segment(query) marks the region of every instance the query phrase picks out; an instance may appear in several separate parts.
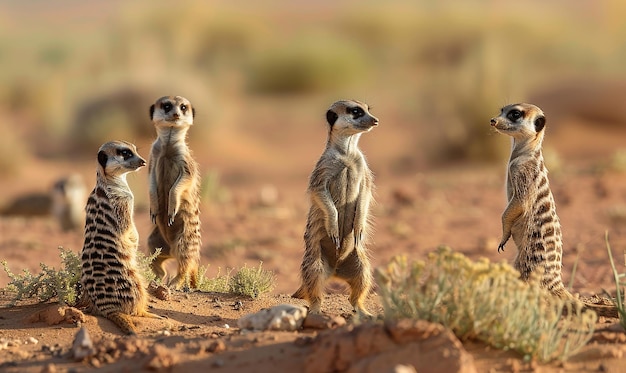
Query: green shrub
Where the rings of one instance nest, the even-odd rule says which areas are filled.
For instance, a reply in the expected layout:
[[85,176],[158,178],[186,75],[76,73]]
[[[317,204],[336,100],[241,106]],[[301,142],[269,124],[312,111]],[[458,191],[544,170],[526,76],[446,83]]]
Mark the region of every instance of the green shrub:
[[154,253],[147,256],[138,250],[136,260],[138,265],[139,273],[142,275],[146,282],[144,283],[148,284],[153,281],[159,284],[161,283],[162,279],[156,277],[156,275],[151,268],[151,264],[161,252],[161,248],[156,248]]
[[213,278],[207,278],[206,275],[207,267],[203,266],[199,268],[198,279],[198,289],[202,291],[211,292],[228,293],[230,290],[230,282],[232,277],[231,275],[232,269],[229,269],[223,276],[221,273],[221,268],[218,272],[217,276]]
[[565,301],[551,295],[541,287],[539,274],[534,275],[527,283],[519,280],[519,273],[508,264],[492,264],[484,258],[474,263],[460,253],[453,253],[449,248],[440,248],[437,252],[430,254],[427,262],[417,261],[409,264],[405,257],[396,257],[386,267],[377,269],[376,276],[386,318],[390,319],[405,318],[417,318],[439,323],[449,328],[461,339],[477,339],[497,348],[514,350],[522,354],[527,359],[537,359],[543,362],[555,360],[565,360],[586,344],[592,335],[597,317],[594,311],[582,311],[582,304]]
[[231,275],[232,269],[228,270],[225,275],[221,275],[219,270],[217,277],[210,279],[206,277],[206,267],[200,267],[199,274],[198,289],[202,291],[228,293],[256,298],[263,294],[270,292],[274,288],[275,278],[273,271],[266,270],[262,268],[262,262],[257,268],[249,268],[245,266],[237,271],[236,275]]
[[232,277],[230,283],[230,292],[241,295],[245,295],[253,298],[257,298],[260,295],[271,291],[274,287],[275,277],[273,271],[263,270],[261,262],[257,268],[249,268],[245,266],[238,271],[235,276]]
[[2,261],[1,263],[10,280],[6,288],[7,291],[15,293],[10,306],[21,300],[36,297],[41,301],[45,302],[57,296],[59,303],[74,304],[77,298],[77,285],[79,282],[81,274],[81,259],[77,254],[70,250],[59,247],[62,264],[62,268],[57,271],[54,267],[50,267],[43,263],[39,263],[42,270],[37,276],[32,274],[25,268],[22,275],[13,274],[9,269],[6,261]]

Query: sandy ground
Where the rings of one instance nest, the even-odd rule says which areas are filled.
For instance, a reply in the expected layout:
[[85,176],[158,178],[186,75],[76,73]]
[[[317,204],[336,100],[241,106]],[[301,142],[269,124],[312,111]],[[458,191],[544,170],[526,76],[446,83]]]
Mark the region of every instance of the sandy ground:
[[[322,149],[325,134],[322,126],[314,126],[297,135],[311,140],[276,150],[253,137],[278,140],[270,129],[244,137],[227,136],[237,129],[217,128],[215,138],[236,140],[212,142],[209,150],[195,148],[204,171],[219,170],[219,199],[205,200],[202,207],[203,239],[202,265],[208,266],[207,276],[214,276],[220,271],[263,263],[263,267],[275,271],[277,284],[271,294],[256,300],[211,293],[174,293],[170,301],[152,300],[153,312],[169,317],[165,320],[139,319],[139,340],[122,339],[118,329],[107,320],[88,315],[84,324],[96,343],[119,343],[110,348],[126,352],[92,361],[76,362],[66,356],[78,328],[71,324],[49,326],[42,322],[28,323],[24,319],[51,304],[21,304],[17,307],[0,308],[0,338],[27,342],[30,336],[39,341],[0,350],[0,370],[11,371],[86,371],[98,366],[108,371],[131,371],[160,368],[173,371],[212,367],[219,371],[251,371],[302,370],[320,350],[314,341],[328,333],[343,333],[351,325],[332,331],[303,330],[296,332],[245,333],[236,328],[236,320],[245,314],[279,303],[304,304],[289,297],[299,284],[298,272],[302,253],[302,238],[307,208],[305,193],[308,174]],[[381,126],[363,137],[362,146],[376,175],[375,231],[370,246],[374,266],[385,264],[393,255],[404,254],[417,260],[444,243],[470,257],[512,262],[516,251],[512,242],[499,255],[500,215],[504,208],[504,159],[498,165],[482,166],[463,164],[421,167],[419,161],[405,168],[387,166],[400,157],[399,150],[412,151],[406,139],[387,129],[383,120]],[[626,130],[613,128],[602,131],[573,122],[574,136],[561,135],[561,141],[546,141],[560,155],[561,165],[551,171],[551,182],[564,232],[564,282],[581,295],[600,294],[604,289],[615,291],[604,239],[606,230],[621,270],[626,246],[626,174],[606,167],[617,150],[625,145]],[[495,350],[479,343],[464,342],[459,349],[471,355],[477,372],[520,371],[593,371],[624,372],[622,356],[626,350],[626,337],[616,319],[601,319],[591,343],[566,363],[547,365],[525,362],[515,353]],[[7,260],[13,272],[26,268],[37,273],[40,263],[59,266],[58,245],[79,252],[82,246],[82,232],[63,232],[51,218],[0,217],[0,259]],[[29,190],[45,190],[62,171],[70,166],[83,174],[90,188],[93,182],[93,162],[88,160],[78,164],[44,160],[35,162],[19,179],[2,181],[6,201]],[[143,249],[150,226],[146,209],[146,169],[128,178],[136,196],[136,221]],[[344,287],[332,283],[323,309],[330,315],[351,315]],[[370,309],[382,312],[375,293],[368,302]],[[148,140],[138,146],[143,156],[148,156]],[[6,286],[7,276],[0,272],[0,286]],[[1,295],[0,305],[8,304],[7,294]]]

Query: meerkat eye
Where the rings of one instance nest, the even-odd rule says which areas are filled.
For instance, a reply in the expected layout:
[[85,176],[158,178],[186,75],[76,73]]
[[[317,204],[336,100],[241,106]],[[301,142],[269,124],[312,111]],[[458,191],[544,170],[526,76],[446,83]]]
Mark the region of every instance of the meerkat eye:
[[353,115],[353,119],[357,119],[365,115],[365,114],[364,110],[360,107],[354,107],[352,108],[348,108],[348,113]]
[[507,118],[510,120],[515,122],[516,121],[522,117],[523,113],[522,111],[516,109],[512,109],[507,115]]
[[182,105],[181,103],[180,108],[183,113],[186,113],[187,109],[187,105],[183,104]]
[[162,107],[163,111],[167,113],[168,112],[172,109],[172,104],[168,102],[164,103],[163,102]]
[[117,151],[117,155],[121,156],[126,160],[132,157],[133,155],[133,154],[130,150],[126,149],[118,149]]

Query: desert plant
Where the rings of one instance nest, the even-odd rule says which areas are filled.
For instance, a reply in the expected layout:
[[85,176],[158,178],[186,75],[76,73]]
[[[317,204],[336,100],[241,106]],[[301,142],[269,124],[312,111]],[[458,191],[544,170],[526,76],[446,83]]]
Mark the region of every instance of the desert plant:
[[153,281],[160,284],[162,281],[162,279],[156,277],[155,273],[151,270],[151,264],[161,252],[161,248],[156,248],[154,253],[147,256],[138,250],[136,260],[140,273],[148,284]]
[[268,292],[272,290],[274,286],[275,278],[273,271],[266,270],[262,268],[262,261],[257,268],[249,268],[245,266],[238,271],[235,276],[232,277],[230,283],[230,292],[241,295],[245,295],[256,299],[260,295]]
[[608,230],[605,234],[605,241],[610,262],[613,274],[616,287],[616,296],[614,302],[617,308],[620,322],[621,326],[626,329],[626,312],[624,296],[626,296],[626,292],[623,290],[626,285],[626,281],[622,280],[626,277],[626,273],[618,273],[614,262],[610,245],[608,237]]
[[230,289],[229,285],[232,277],[231,275],[232,269],[227,270],[226,274],[222,275],[221,273],[221,269],[218,270],[218,274],[213,278],[206,277],[207,266],[202,266],[199,268],[198,279],[198,289],[202,291],[213,292],[228,293]]
[[[15,274],[9,269],[6,261],[0,262],[10,280],[6,288],[7,292],[15,293],[9,305],[12,306],[21,300],[37,297],[42,303],[56,297],[59,303],[72,305],[76,303],[78,294],[78,289],[81,273],[81,260],[80,256],[70,250],[59,246],[62,268],[58,270],[43,263],[39,263],[42,270],[39,274],[35,275],[25,268],[20,275]],[[158,248],[154,254],[147,256],[140,252],[137,255],[137,261],[139,268],[139,272],[145,277],[147,281],[155,281],[159,282],[150,268],[150,264],[160,252]]]
[[6,261],[2,261],[1,263],[10,280],[6,288],[10,292],[14,292],[15,294],[10,304],[11,307],[18,301],[28,298],[37,297],[42,303],[56,297],[60,303],[71,304],[75,303],[77,295],[77,285],[80,279],[81,269],[81,261],[79,256],[72,251],[59,247],[62,264],[62,268],[57,271],[54,267],[50,267],[43,263],[39,263],[42,270],[39,274],[35,275],[25,268],[22,275],[16,275],[10,271]]
[[262,262],[257,268],[249,268],[245,265],[232,276],[233,269],[229,269],[223,276],[220,269],[215,278],[206,278],[206,272],[207,268],[203,266],[199,271],[198,289],[202,291],[229,293],[240,295],[248,296],[252,298],[256,298],[265,293],[267,293],[273,289],[275,280],[275,276],[273,272],[262,268]]
[[593,333],[597,316],[593,311],[583,311],[581,303],[563,300],[551,295],[541,287],[540,274],[535,274],[528,282],[520,281],[518,272],[506,263],[494,264],[485,259],[473,262],[459,253],[454,253],[448,248],[440,248],[437,252],[430,254],[427,262],[421,261],[408,262],[407,257],[395,257],[386,267],[377,269],[376,276],[386,318],[418,318],[440,323],[449,328],[461,339],[476,339],[498,348],[516,350],[527,359],[536,359],[540,361],[565,360],[587,343]]

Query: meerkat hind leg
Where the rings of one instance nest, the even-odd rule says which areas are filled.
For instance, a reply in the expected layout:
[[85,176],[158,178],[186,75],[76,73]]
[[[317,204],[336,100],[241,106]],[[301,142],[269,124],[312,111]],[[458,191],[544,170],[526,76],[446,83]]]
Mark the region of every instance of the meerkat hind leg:
[[323,287],[326,281],[330,276],[328,265],[321,257],[315,257],[308,251],[306,251],[302,266],[302,286],[294,293],[293,297],[305,299],[309,302],[309,313],[320,313],[323,293]]
[[196,262],[188,257],[179,258],[177,260],[179,264],[178,269],[177,275],[169,282],[169,286],[173,286],[178,289],[183,285],[189,285],[189,287],[194,289],[197,288],[198,278],[198,266]]
[[170,254],[170,247],[161,234],[158,227],[155,226],[148,239],[148,245],[150,249],[150,255],[154,254],[159,247],[161,250],[159,254],[152,262],[150,266],[157,278],[164,282],[167,275],[167,271],[165,270],[164,263],[168,259],[172,258]]
[[355,249],[337,269],[336,276],[346,281],[350,287],[351,291],[349,298],[349,300],[355,311],[359,314],[365,316],[373,316],[366,309],[363,304],[372,286],[372,279],[370,265],[368,260],[359,256]]

